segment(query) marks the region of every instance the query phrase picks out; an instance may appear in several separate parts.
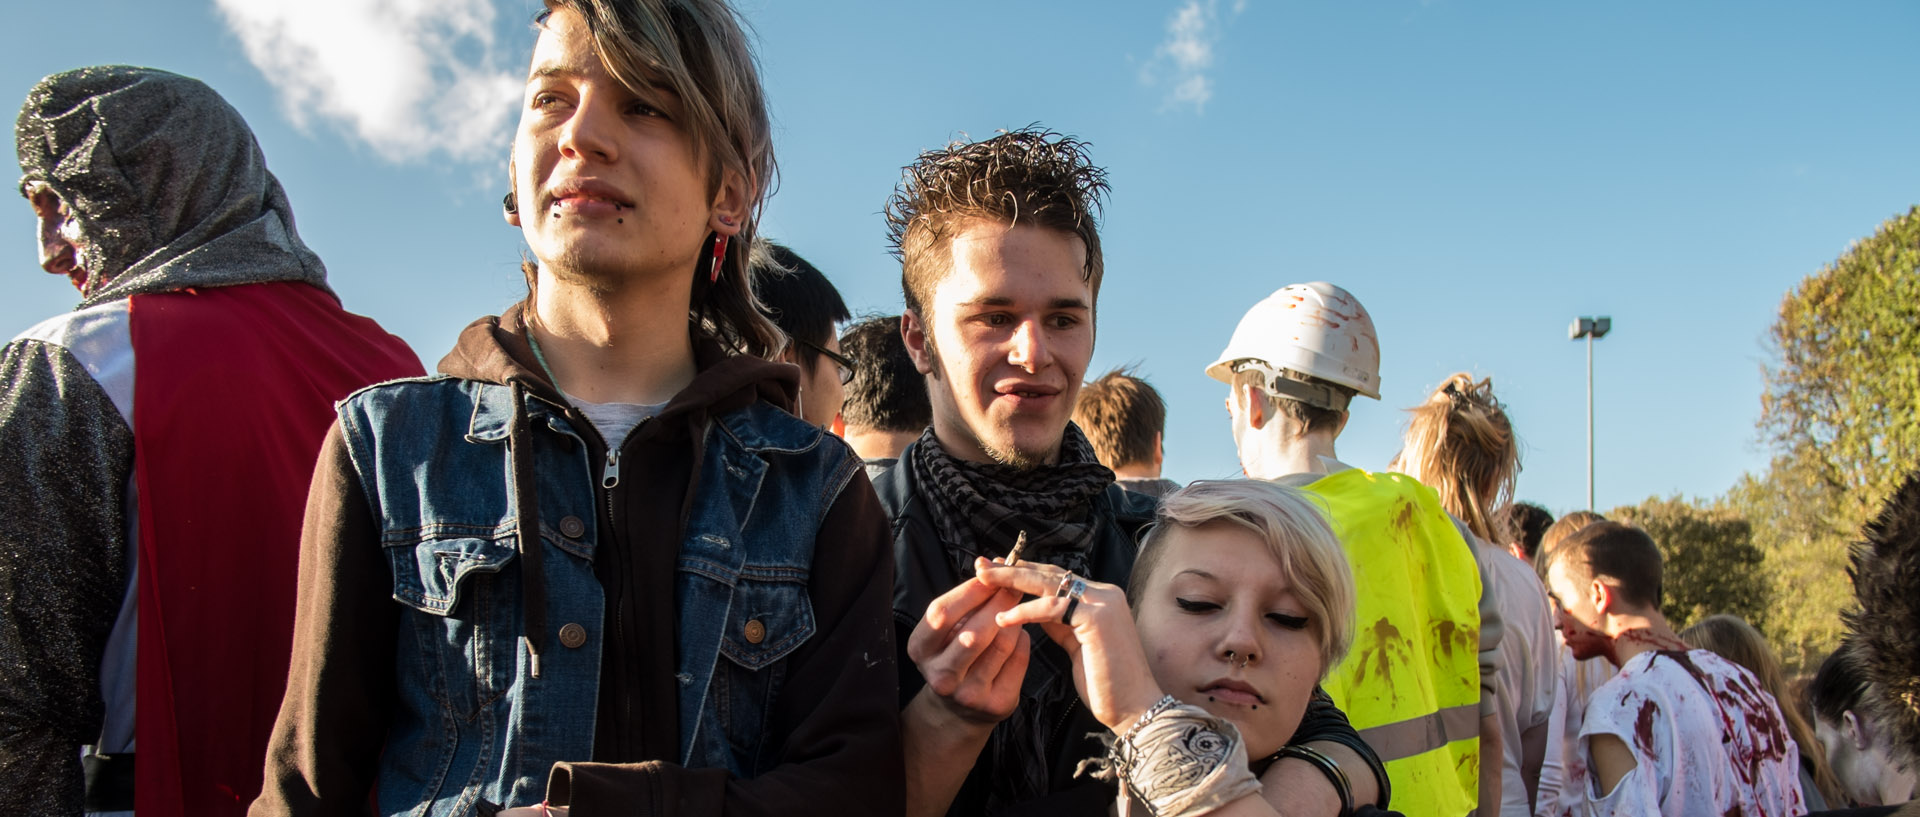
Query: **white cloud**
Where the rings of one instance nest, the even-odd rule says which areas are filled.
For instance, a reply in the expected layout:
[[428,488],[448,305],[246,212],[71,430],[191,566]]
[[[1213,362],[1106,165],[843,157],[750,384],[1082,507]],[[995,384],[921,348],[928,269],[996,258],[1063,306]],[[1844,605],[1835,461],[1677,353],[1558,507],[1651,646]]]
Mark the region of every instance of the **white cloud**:
[[495,41],[495,10],[488,0],[214,0],[231,30],[238,36],[250,61],[279,92],[285,113],[295,125],[306,129],[316,120],[331,122],[393,162],[420,160],[436,154],[464,161],[504,158],[524,79],[520,53],[503,53]]
[[[1166,23],[1164,39],[1156,49],[1154,58],[1141,70],[1141,81],[1149,86],[1166,88],[1163,102],[1166,107],[1190,107],[1199,114],[1212,96],[1212,79],[1208,74],[1214,63],[1214,49],[1221,35],[1221,24],[1217,0],[1186,0]],[[1238,16],[1245,8],[1248,0],[1232,0],[1229,16]]]

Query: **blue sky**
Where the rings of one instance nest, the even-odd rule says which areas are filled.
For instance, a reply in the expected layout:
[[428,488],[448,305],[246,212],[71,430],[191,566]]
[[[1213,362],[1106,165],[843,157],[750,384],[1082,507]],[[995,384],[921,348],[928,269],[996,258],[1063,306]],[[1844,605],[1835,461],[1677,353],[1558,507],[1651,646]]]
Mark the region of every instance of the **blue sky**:
[[[1344,460],[1377,469],[1396,452],[1405,409],[1456,369],[1492,376],[1526,444],[1520,495],[1562,511],[1585,505],[1585,355],[1564,333],[1575,315],[1611,314],[1616,331],[1596,346],[1597,503],[1603,507],[1668,494],[1715,496],[1767,459],[1755,432],[1768,325],[1785,292],[1920,197],[1920,107],[1914,104],[1920,5],[1899,2],[1622,4],[1467,2],[1284,3],[1268,0],[930,3],[745,0],[773,106],[781,179],[764,227],[826,271],[858,312],[899,311],[898,264],[885,252],[880,209],[905,162],[949,140],[1037,122],[1087,139],[1114,182],[1103,231],[1108,267],[1092,374],[1135,364],[1169,400],[1168,475],[1184,480],[1237,474],[1220,387],[1202,374],[1247,306],[1287,282],[1328,279],[1352,290],[1373,312],[1383,344],[1383,401],[1360,400],[1340,446]],[[301,234],[322,256],[345,303],[408,340],[431,368],[470,319],[497,312],[519,296],[520,239],[499,218],[505,155],[537,3],[519,0],[423,0],[394,7],[373,2],[68,0],[57,12],[16,4],[9,17],[59,34],[0,51],[0,98],[17,101],[41,75],[82,65],[117,61],[162,67],[209,81],[250,120],[293,202]],[[11,334],[76,302],[71,288],[34,268],[30,212],[21,201],[11,223],[20,277],[0,308],[0,328]]]

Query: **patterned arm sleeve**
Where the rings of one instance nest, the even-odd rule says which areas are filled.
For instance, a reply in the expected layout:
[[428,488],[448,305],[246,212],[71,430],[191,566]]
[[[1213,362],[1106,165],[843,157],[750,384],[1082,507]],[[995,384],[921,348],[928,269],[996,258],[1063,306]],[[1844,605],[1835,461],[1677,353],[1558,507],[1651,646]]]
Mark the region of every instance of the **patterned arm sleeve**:
[[133,459],[133,434],[105,392],[63,347],[35,340],[9,343],[0,355],[0,781],[0,811],[25,814],[76,814],[81,811],[83,785],[79,748],[98,739],[104,707],[99,678],[102,655],[127,586],[125,495]]

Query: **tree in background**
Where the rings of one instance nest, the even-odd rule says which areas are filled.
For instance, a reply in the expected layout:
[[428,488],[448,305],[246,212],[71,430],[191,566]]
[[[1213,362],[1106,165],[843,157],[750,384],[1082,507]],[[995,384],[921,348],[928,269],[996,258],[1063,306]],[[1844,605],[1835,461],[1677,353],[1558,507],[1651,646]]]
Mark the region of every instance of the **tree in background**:
[[1645,530],[1660,547],[1663,565],[1661,612],[1677,631],[1711,614],[1731,612],[1759,626],[1767,619],[1769,590],[1762,568],[1763,554],[1753,543],[1753,529],[1745,518],[1726,508],[1687,502],[1676,496],[1668,499],[1650,498],[1640,504],[1615,508],[1605,514],[1609,519],[1631,523]]
[[1766,555],[1763,569],[1776,600],[1762,627],[1790,667],[1804,666],[1838,645],[1840,612],[1852,599],[1845,577],[1848,543],[1858,538],[1860,527],[1920,461],[1920,206],[1894,218],[1785,296],[1770,335],[1776,360],[1766,368],[1760,431],[1777,453],[1764,478],[1744,477],[1722,504],[1753,524],[1753,541]]

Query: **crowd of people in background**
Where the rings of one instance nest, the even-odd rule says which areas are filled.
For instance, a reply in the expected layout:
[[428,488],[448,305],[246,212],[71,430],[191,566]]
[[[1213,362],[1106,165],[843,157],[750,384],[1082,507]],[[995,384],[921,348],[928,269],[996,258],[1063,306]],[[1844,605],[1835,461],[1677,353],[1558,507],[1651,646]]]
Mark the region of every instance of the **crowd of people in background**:
[[855,319],[826,273],[756,229],[774,164],[767,103],[743,26],[725,0],[549,0],[541,15],[501,214],[527,241],[525,299],[467,326],[430,376],[402,342],[341,306],[244,120],[204,83],[153,69],[107,65],[48,76],[28,96],[15,132],[43,268],[73,282],[82,304],[15,337],[0,361],[0,805],[21,814],[785,815],[1762,815],[1912,813],[1920,749],[1920,474],[1889,500],[1854,559],[1861,604],[1846,642],[1797,687],[1753,626],[1721,614],[1676,631],[1662,614],[1662,552],[1640,527],[1517,501],[1520,437],[1489,379],[1453,374],[1409,410],[1399,455],[1370,469],[1338,458],[1353,399],[1380,399],[1380,335],[1360,298],[1332,282],[1289,283],[1245,308],[1216,360],[1181,362],[1218,380],[1244,478],[1182,484],[1163,476],[1167,401],[1133,369],[1091,377],[1100,291],[1108,282],[1099,229],[1109,182],[1083,141],[1035,126],[929,149],[908,163],[879,224],[901,266],[902,311]]

